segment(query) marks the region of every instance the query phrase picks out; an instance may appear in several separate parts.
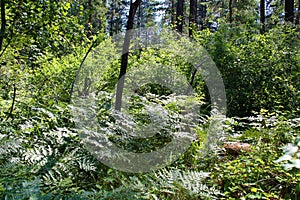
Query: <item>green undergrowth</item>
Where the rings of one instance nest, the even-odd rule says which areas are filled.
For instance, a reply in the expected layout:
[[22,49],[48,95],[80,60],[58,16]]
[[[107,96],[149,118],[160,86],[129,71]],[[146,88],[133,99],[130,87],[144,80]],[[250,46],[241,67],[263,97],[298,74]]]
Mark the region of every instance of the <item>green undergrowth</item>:
[[[31,110],[32,117],[25,120],[8,120],[1,122],[1,133],[0,137],[1,157],[0,190],[1,198],[12,199],[270,199],[274,198],[287,199],[296,199],[299,194],[299,165],[291,160],[283,159],[276,161],[285,154],[299,161],[299,154],[296,148],[299,135],[299,119],[283,120],[280,115],[268,117],[259,115],[248,119],[253,121],[251,126],[244,127],[243,119],[225,119],[222,128],[228,132],[227,136],[209,151],[203,151],[209,118],[205,119],[203,126],[196,129],[197,137],[188,150],[170,166],[157,171],[144,174],[125,173],[108,168],[95,159],[84,147],[80,141],[81,140],[71,122],[66,118],[69,109],[56,107],[56,109],[49,110],[40,108]],[[250,143],[251,147],[251,152],[241,152],[237,155],[231,155],[221,146],[224,142],[233,141],[233,137],[235,141]],[[290,151],[284,147],[294,145]],[[265,120],[266,124],[261,126],[261,119]],[[295,164],[286,168],[286,163]]]

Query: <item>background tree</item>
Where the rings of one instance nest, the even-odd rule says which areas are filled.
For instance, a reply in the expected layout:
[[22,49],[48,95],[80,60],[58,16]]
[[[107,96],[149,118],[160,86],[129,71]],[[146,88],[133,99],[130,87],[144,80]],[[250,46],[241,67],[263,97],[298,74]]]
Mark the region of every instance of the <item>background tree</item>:
[[109,34],[111,36],[115,34],[119,33],[123,30],[126,25],[126,11],[127,13],[126,7],[129,6],[129,2],[127,1],[111,0],[107,0],[106,4],[107,10],[107,16],[106,14],[107,20],[107,31]]
[[290,22],[293,23],[294,21],[294,0],[285,0],[285,20],[286,22]]
[[193,32],[197,27],[197,0],[190,0],[190,9],[189,24],[189,36],[192,37]]
[[265,30],[265,0],[260,0],[260,18],[261,28],[262,26],[261,30],[261,32],[262,34]]
[[78,3],[84,7],[83,11],[84,15],[80,16],[81,23],[84,24],[86,33],[88,37],[91,36],[95,35],[105,30],[106,26],[106,19],[104,14],[102,13],[105,13],[107,9],[103,4],[104,1],[94,0],[79,0],[79,2]]
[[170,8],[171,14],[171,24],[174,25],[176,20],[176,5],[175,0],[171,0],[170,3],[171,1],[171,10]]
[[183,15],[184,11],[183,13],[184,9],[184,0],[177,0],[176,13],[176,30],[181,33],[183,32],[183,21],[184,19],[183,20],[184,16]]
[[139,7],[139,8],[135,17],[136,25],[137,28],[141,28],[145,27],[154,26],[157,18],[160,18],[160,16],[159,12],[164,11],[165,8],[164,7],[163,3],[160,2],[156,0],[145,0]]
[[124,85],[126,71],[127,69],[128,63],[129,49],[131,34],[129,30],[133,29],[134,25],[134,20],[136,12],[142,1],[143,0],[137,0],[134,2],[131,1],[130,6],[128,18],[127,23],[126,31],[124,40],[122,53],[121,62],[120,72],[118,80],[116,96],[116,101],[115,108],[120,111],[122,106],[122,97]]
[[[115,43],[106,38],[123,30],[133,28],[133,22],[139,27],[146,27],[150,25],[173,27],[167,1],[145,0],[142,6],[139,1],[131,2],[131,8],[128,17],[129,1],[118,1],[120,5],[115,8],[110,7],[112,1],[107,2],[91,0],[0,0],[2,48],[0,54],[0,199],[168,199],[195,200],[200,199],[296,199],[300,196],[299,183],[299,168],[297,154],[294,150],[299,144],[299,124],[300,106],[299,91],[300,63],[299,46],[300,42],[299,27],[291,23],[284,23],[284,0],[266,0],[265,33],[260,35],[260,1],[234,0],[231,24],[229,24],[229,0],[207,0],[198,2],[198,23],[203,24],[194,31],[193,38],[197,47],[203,46],[208,52],[220,71],[226,88],[228,112],[220,124],[221,141],[203,158],[202,154],[207,134],[215,120],[208,92],[205,93],[205,82],[196,69],[178,54],[164,49],[148,48],[127,53],[130,42],[130,32],[125,35],[122,60],[122,67],[120,71],[120,59],[116,54]],[[200,105],[193,130],[196,137],[189,149],[169,167],[145,174],[134,174],[120,172],[104,165],[90,154],[82,143],[80,127],[74,125],[74,116],[79,116],[79,120],[86,117],[69,113],[74,106],[70,103],[70,88],[82,63],[88,65],[78,74],[82,76],[82,86],[73,94],[84,94],[82,99],[87,109],[81,109],[83,113],[91,113],[103,135],[123,149],[138,152],[151,151],[166,144],[171,138],[165,137],[167,132],[178,134],[178,122],[190,116],[184,111],[187,102],[189,109],[194,98]],[[195,95],[185,102],[183,98],[178,99],[168,88],[150,84],[138,89],[139,95],[146,94],[143,99],[133,96],[127,107],[137,123],[147,124],[153,110],[149,112],[140,106],[156,105],[167,112],[158,112],[157,122],[167,117],[166,125],[151,138],[135,138],[123,128],[133,126],[128,119],[121,128],[115,121],[110,109],[116,83],[126,72],[127,65],[132,69],[146,69],[157,64],[171,67],[190,81]],[[169,39],[169,32],[162,37],[177,53],[189,46],[179,40]],[[279,147],[289,144],[281,160],[292,171],[285,171],[280,164],[273,161],[283,154]],[[144,70],[152,79],[168,77],[169,73],[160,73],[162,68],[158,68],[158,74],[151,70]],[[93,92],[89,78],[95,76],[95,72],[101,72],[101,79],[95,83]],[[240,142],[248,143],[252,153],[239,151]],[[189,7],[186,0],[183,11],[183,20],[187,22]],[[85,61],[86,52],[95,48],[95,52]],[[183,33],[188,33],[184,24]],[[96,102],[91,106],[86,101]],[[160,13],[164,15],[161,20]]]
[[2,46],[5,35],[6,21],[5,6],[5,1],[3,0],[0,1],[1,17],[1,23],[0,38],[0,51],[2,50]]
[[300,15],[300,0],[298,0],[298,8],[296,17],[295,22],[296,25],[299,25]]
[[219,24],[225,22],[231,24],[231,27],[236,28],[244,26],[248,26],[257,27],[257,21],[259,20],[258,9],[257,11],[258,6],[257,2],[250,0],[243,1],[225,0],[213,0],[203,4],[207,5],[206,6],[206,27],[208,27],[212,30],[216,30]]
[[197,22],[200,26],[200,30],[203,30],[204,29],[206,25],[207,11],[207,0],[200,0],[199,7],[200,8],[196,11],[198,12],[197,17],[198,15],[197,20]]
[[233,21],[233,0],[229,0],[229,8],[228,6],[229,10],[229,23],[232,23]]

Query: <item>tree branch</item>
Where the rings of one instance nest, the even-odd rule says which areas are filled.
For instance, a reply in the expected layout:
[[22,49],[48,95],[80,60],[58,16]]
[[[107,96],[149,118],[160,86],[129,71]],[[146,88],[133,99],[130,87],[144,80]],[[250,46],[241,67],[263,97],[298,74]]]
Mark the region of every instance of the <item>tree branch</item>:
[[14,107],[16,99],[16,91],[17,89],[14,83],[13,88],[13,99],[11,107],[7,117],[6,120],[10,118],[8,117],[12,117],[12,114]]

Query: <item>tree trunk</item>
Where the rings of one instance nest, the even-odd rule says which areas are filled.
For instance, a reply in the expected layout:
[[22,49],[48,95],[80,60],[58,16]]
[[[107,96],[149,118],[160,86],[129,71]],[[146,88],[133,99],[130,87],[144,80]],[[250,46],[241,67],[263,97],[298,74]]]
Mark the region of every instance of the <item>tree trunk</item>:
[[300,15],[300,0],[298,0],[298,11],[296,17],[295,24],[298,25],[299,25]]
[[285,0],[285,21],[288,22],[292,22],[293,24],[294,20],[294,0]]
[[110,14],[110,20],[109,25],[110,23],[109,31],[109,35],[112,36],[113,36],[113,26],[114,14],[114,10],[112,10]]
[[1,25],[0,40],[0,51],[2,48],[3,42],[5,34],[6,23],[5,8],[5,0],[0,0],[1,14]]
[[260,0],[260,22],[262,27],[261,28],[261,33],[264,33],[265,31],[265,0]]
[[171,24],[174,25],[175,25],[176,14],[174,13],[176,13],[175,4],[175,0],[171,0]]
[[232,3],[233,5],[233,0],[229,0],[229,23],[232,23],[233,21],[233,6]]
[[[206,5],[204,5],[200,4],[200,10],[199,14],[200,18],[200,30],[203,30],[205,26],[206,12]],[[200,0],[200,2],[205,2],[204,0]]]
[[136,0],[133,4],[131,0],[130,6],[129,15],[128,17],[126,31],[123,45],[122,54],[120,71],[119,78],[117,86],[116,98],[115,109],[119,111],[121,111],[122,101],[122,96],[124,85],[125,76],[128,64],[128,56],[130,41],[131,34],[130,30],[133,29],[134,21],[134,17],[138,7],[140,6],[142,0]]
[[183,10],[184,0],[179,0],[177,1],[176,14],[176,28],[178,32],[182,33],[183,31]]
[[191,38],[194,30],[195,30],[197,23],[197,0],[190,0],[190,10],[189,25],[189,35]]

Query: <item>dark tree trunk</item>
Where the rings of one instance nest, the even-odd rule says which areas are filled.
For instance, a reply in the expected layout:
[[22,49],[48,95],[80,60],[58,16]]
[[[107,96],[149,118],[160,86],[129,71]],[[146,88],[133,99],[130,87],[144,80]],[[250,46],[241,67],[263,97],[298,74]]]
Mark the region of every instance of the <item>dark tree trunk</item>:
[[260,0],[260,22],[262,27],[261,28],[261,33],[264,33],[265,31],[265,0]]
[[299,25],[300,15],[300,0],[298,0],[298,11],[296,17],[295,24],[298,25]]
[[176,14],[175,4],[175,0],[171,0],[171,24],[174,25],[175,23],[176,15],[175,12]]
[[[200,20],[199,20],[200,22],[200,30],[203,30],[205,26],[206,12],[206,5],[204,5],[200,4],[199,11],[198,16],[199,14]],[[200,0],[200,2],[205,2],[205,0]]]
[[195,29],[197,25],[197,0],[190,0],[190,10],[189,25],[189,36],[192,37],[193,32]]
[[177,1],[176,14],[176,28],[178,32],[182,33],[183,31],[183,10],[184,0],[179,0]]
[[5,0],[0,0],[1,14],[1,25],[0,40],[0,51],[2,48],[3,42],[5,34],[6,23],[5,8]]
[[229,0],[229,22],[232,23],[233,21],[233,6],[232,3],[233,5],[233,0]]
[[114,22],[113,24],[114,16],[114,10],[111,10],[110,16],[110,20],[109,25],[110,23],[109,27],[110,25],[109,30],[110,37],[111,36],[113,36],[113,26]]
[[128,17],[126,31],[123,45],[121,62],[121,66],[120,70],[119,79],[117,86],[116,99],[115,109],[119,111],[121,111],[122,101],[122,97],[124,85],[125,76],[128,64],[128,56],[130,41],[131,34],[130,30],[133,29],[134,21],[134,19],[137,9],[140,5],[142,0],[136,0],[133,4],[131,0],[130,6],[129,15]]
[[292,22],[293,24],[294,20],[294,0],[285,0],[285,21],[288,22]]

